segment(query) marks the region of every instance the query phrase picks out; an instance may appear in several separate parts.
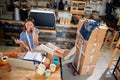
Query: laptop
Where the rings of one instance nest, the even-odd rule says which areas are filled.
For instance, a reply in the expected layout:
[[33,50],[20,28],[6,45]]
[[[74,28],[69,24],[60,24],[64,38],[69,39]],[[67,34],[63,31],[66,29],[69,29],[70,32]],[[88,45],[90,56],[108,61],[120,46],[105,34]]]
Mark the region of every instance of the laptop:
[[23,60],[19,59],[11,58],[9,58],[7,59],[11,67],[12,66],[22,68],[28,69],[35,70],[35,67],[34,62],[30,61]]

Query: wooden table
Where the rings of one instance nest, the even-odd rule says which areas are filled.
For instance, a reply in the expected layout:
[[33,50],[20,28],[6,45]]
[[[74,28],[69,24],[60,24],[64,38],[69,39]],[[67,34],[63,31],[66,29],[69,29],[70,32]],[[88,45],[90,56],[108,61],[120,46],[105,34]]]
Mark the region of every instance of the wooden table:
[[0,66],[0,80],[62,80],[61,77],[60,67],[56,72],[52,73],[50,77],[46,77],[43,75],[36,74],[34,70],[29,70],[20,68],[12,67],[10,68],[8,64],[6,65]]
[[62,80],[61,73],[61,64],[60,67],[58,67],[56,71],[53,73],[51,73],[51,76],[47,77],[44,76],[46,75],[40,75],[35,73],[35,70],[21,69],[23,68],[10,67],[10,65],[9,64],[5,64],[5,65],[0,66],[0,80]]

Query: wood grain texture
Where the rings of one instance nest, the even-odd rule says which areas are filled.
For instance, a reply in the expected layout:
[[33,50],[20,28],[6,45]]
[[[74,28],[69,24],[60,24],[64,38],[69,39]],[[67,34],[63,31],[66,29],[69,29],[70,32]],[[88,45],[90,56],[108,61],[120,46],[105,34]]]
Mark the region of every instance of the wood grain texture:
[[45,77],[44,73],[43,75],[36,74],[34,70],[23,69],[21,68],[11,67],[7,64],[5,65],[0,66],[0,80],[55,80],[53,79],[57,80],[61,80],[61,73],[60,75],[61,71],[60,73],[60,68],[58,69],[53,73],[52,73],[50,77]]
[[[25,69],[21,68],[13,67],[12,65],[12,68],[9,64],[8,62],[8,64],[0,65],[0,80],[62,80],[61,77],[60,63],[58,64],[55,72],[50,74],[52,75],[48,77],[45,77],[45,74],[41,75],[37,74],[36,71],[36,70]],[[18,51],[16,49],[14,50],[0,50],[2,53],[3,51],[3,54],[7,56],[8,54],[9,56],[10,52],[13,52]],[[53,60],[51,59],[54,58],[50,55],[48,55],[49,59]],[[19,53],[20,56],[23,56],[25,54],[23,53]]]

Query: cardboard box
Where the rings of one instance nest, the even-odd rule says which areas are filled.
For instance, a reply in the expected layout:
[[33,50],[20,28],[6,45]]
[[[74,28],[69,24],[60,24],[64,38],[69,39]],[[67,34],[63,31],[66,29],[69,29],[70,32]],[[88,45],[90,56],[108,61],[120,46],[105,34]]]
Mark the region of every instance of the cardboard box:
[[[75,65],[77,72],[78,70],[79,75],[91,75],[93,73],[95,66],[97,62],[98,57],[102,46],[105,35],[108,28],[104,28],[107,26],[99,26],[99,28],[97,28],[94,30],[92,32],[88,40],[88,41],[84,39],[82,35],[81,35],[79,31],[77,31],[76,40],[76,44],[75,42],[76,46],[76,55],[74,61],[74,67]],[[82,23],[80,24],[79,22],[80,26],[78,26],[78,30],[80,30],[82,26],[81,24],[84,24]]]

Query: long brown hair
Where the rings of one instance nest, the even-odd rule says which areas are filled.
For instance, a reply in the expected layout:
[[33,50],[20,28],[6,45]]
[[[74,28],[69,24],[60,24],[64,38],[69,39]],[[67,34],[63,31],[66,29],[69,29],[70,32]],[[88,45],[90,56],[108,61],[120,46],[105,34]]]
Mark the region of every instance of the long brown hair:
[[31,22],[34,24],[34,28],[35,26],[35,22],[33,18],[27,18],[24,23],[24,27],[23,31],[25,32],[26,30],[26,28],[25,24],[30,21]]

